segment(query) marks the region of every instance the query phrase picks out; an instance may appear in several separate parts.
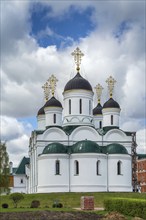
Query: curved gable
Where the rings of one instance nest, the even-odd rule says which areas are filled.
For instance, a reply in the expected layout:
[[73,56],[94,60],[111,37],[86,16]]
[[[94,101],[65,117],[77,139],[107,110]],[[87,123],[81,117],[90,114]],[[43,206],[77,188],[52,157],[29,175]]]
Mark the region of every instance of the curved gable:
[[42,140],[60,141],[60,140],[65,141],[67,141],[67,136],[63,130],[57,127],[52,127],[50,128],[49,128],[43,133]]
[[128,140],[126,134],[121,130],[117,129],[114,129],[110,130],[105,134],[104,139],[106,141],[127,141]]
[[70,136],[70,140],[74,141],[85,140],[85,139],[95,141],[101,141],[101,137],[95,129],[91,127],[87,126],[79,126],[81,127],[76,127],[78,128],[74,129]]

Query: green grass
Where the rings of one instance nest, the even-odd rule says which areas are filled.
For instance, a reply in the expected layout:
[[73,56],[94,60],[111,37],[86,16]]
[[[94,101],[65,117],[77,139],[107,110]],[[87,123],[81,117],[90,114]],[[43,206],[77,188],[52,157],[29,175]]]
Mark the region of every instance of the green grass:
[[1,207],[1,211],[3,210],[7,211],[10,210],[15,211],[21,208],[26,210],[35,210],[29,208],[32,200],[39,200],[40,202],[40,207],[41,209],[45,209],[49,207],[49,209],[55,210],[56,209],[52,209],[52,204],[57,200],[62,203],[64,208],[62,209],[58,209],[56,210],[61,210],[66,209],[64,210],[69,210],[73,208],[80,207],[80,200],[81,196],[94,196],[95,207],[103,207],[103,202],[105,199],[114,198],[112,197],[125,198],[145,199],[146,199],[146,194],[142,193],[103,193],[98,192],[94,193],[47,193],[41,194],[43,193],[37,194],[24,194],[24,200],[20,201],[20,203],[18,203],[18,208],[16,209],[12,208],[14,207],[12,200],[10,200],[9,195],[3,196],[1,196],[0,203],[0,208],[3,203],[7,203],[9,206],[9,208],[7,209],[2,209]]

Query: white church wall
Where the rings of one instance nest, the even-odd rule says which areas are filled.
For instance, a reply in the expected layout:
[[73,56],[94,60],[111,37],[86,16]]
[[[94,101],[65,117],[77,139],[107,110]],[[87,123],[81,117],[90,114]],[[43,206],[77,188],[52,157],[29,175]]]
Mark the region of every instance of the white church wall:
[[[62,108],[52,107],[46,107],[45,110],[45,117],[46,127],[49,126],[62,126]],[[56,114],[56,122],[54,122],[54,114]]]
[[[72,91],[67,91],[63,94],[64,96],[64,113],[63,126],[79,124],[84,124],[93,125],[92,119],[93,119],[92,111],[93,107],[93,92],[84,90],[70,90]],[[71,103],[71,109],[69,112],[69,99]],[[80,108],[80,101],[81,99],[81,105],[82,107]],[[78,120],[75,120],[76,115]],[[87,120],[85,119],[86,117],[87,119]],[[81,109],[81,113],[80,110]]]
[[[46,192],[68,192],[69,173],[68,166],[68,155],[66,154],[49,154],[47,155],[42,155],[39,157],[38,158],[38,185],[37,190],[38,194],[40,191],[41,193]],[[55,167],[56,161],[57,160],[61,161],[60,162],[60,174],[58,175],[56,175]]]
[[15,187],[11,188],[11,193],[19,192],[20,193],[26,193],[26,178],[25,174],[18,174],[20,175],[17,174],[15,175],[14,176],[14,186]]
[[[73,154],[71,155],[70,164],[70,179],[71,185],[70,187],[72,192],[87,192],[102,191],[106,191],[106,179],[107,175],[106,170],[106,155],[97,154],[91,153],[84,153],[82,154]],[[96,170],[96,164],[99,159],[100,161],[100,168],[99,175],[97,175]],[[76,175],[75,165],[75,161],[78,161],[79,165],[79,173],[80,174]]]
[[45,130],[46,126],[45,115],[38,115],[37,118],[37,130]]
[[[119,123],[120,109],[116,108],[104,108],[106,109],[102,109],[103,117],[103,127],[112,126],[114,126],[119,127]],[[113,123],[111,123],[111,116],[113,116]]]
[[[127,155],[119,154],[115,154],[111,155],[112,154],[108,155],[108,165],[107,163],[108,171],[108,191],[113,192],[111,191],[128,192],[132,191],[132,169],[131,164],[132,164],[131,160],[131,156]],[[117,167],[117,164],[120,160],[121,166],[121,173],[122,174],[118,175]]]

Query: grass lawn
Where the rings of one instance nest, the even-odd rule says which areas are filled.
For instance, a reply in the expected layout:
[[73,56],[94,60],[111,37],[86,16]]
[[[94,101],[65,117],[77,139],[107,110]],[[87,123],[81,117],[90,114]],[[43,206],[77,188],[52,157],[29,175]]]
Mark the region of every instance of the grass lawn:
[[9,209],[3,209],[1,208],[1,211],[24,211],[24,207],[28,212],[28,210],[31,211],[36,209],[30,209],[30,205],[33,199],[34,200],[39,200],[40,202],[40,209],[50,209],[54,210],[56,209],[52,209],[52,203],[53,205],[54,201],[58,201],[63,204],[63,209],[58,209],[60,210],[69,211],[73,208],[81,207],[80,206],[80,200],[81,196],[94,196],[95,207],[103,207],[103,201],[106,199],[113,198],[111,197],[126,198],[131,198],[142,199],[146,199],[146,194],[144,193],[113,193],[98,192],[94,193],[52,193],[28,194],[24,194],[24,200],[20,201],[20,203],[18,203],[18,208],[16,209],[12,208],[14,207],[12,200],[10,200],[9,195],[1,196],[0,201],[0,208],[3,203],[7,203],[9,205]]

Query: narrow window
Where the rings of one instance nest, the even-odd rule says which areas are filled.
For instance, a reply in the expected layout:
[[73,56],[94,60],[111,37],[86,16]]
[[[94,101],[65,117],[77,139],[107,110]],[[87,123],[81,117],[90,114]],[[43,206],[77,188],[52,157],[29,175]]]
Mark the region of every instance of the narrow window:
[[76,159],[75,164],[75,170],[74,174],[77,175],[79,175],[79,163]]
[[121,166],[122,162],[120,161],[118,161],[117,166],[117,175],[121,175]]
[[81,115],[82,113],[82,99],[80,99],[79,102],[79,111]]
[[91,115],[91,100],[89,100],[89,115]]
[[60,175],[60,162],[61,161],[57,160],[55,165],[56,175]]
[[21,178],[20,183],[23,184],[23,179],[22,180]]
[[99,121],[99,127],[101,130],[102,126],[102,121]]
[[54,124],[56,124],[56,114],[53,115]]
[[69,114],[71,114],[71,99],[69,99]]
[[113,125],[113,115],[111,115],[111,125]]
[[100,161],[99,159],[96,163],[96,175],[100,175]]

